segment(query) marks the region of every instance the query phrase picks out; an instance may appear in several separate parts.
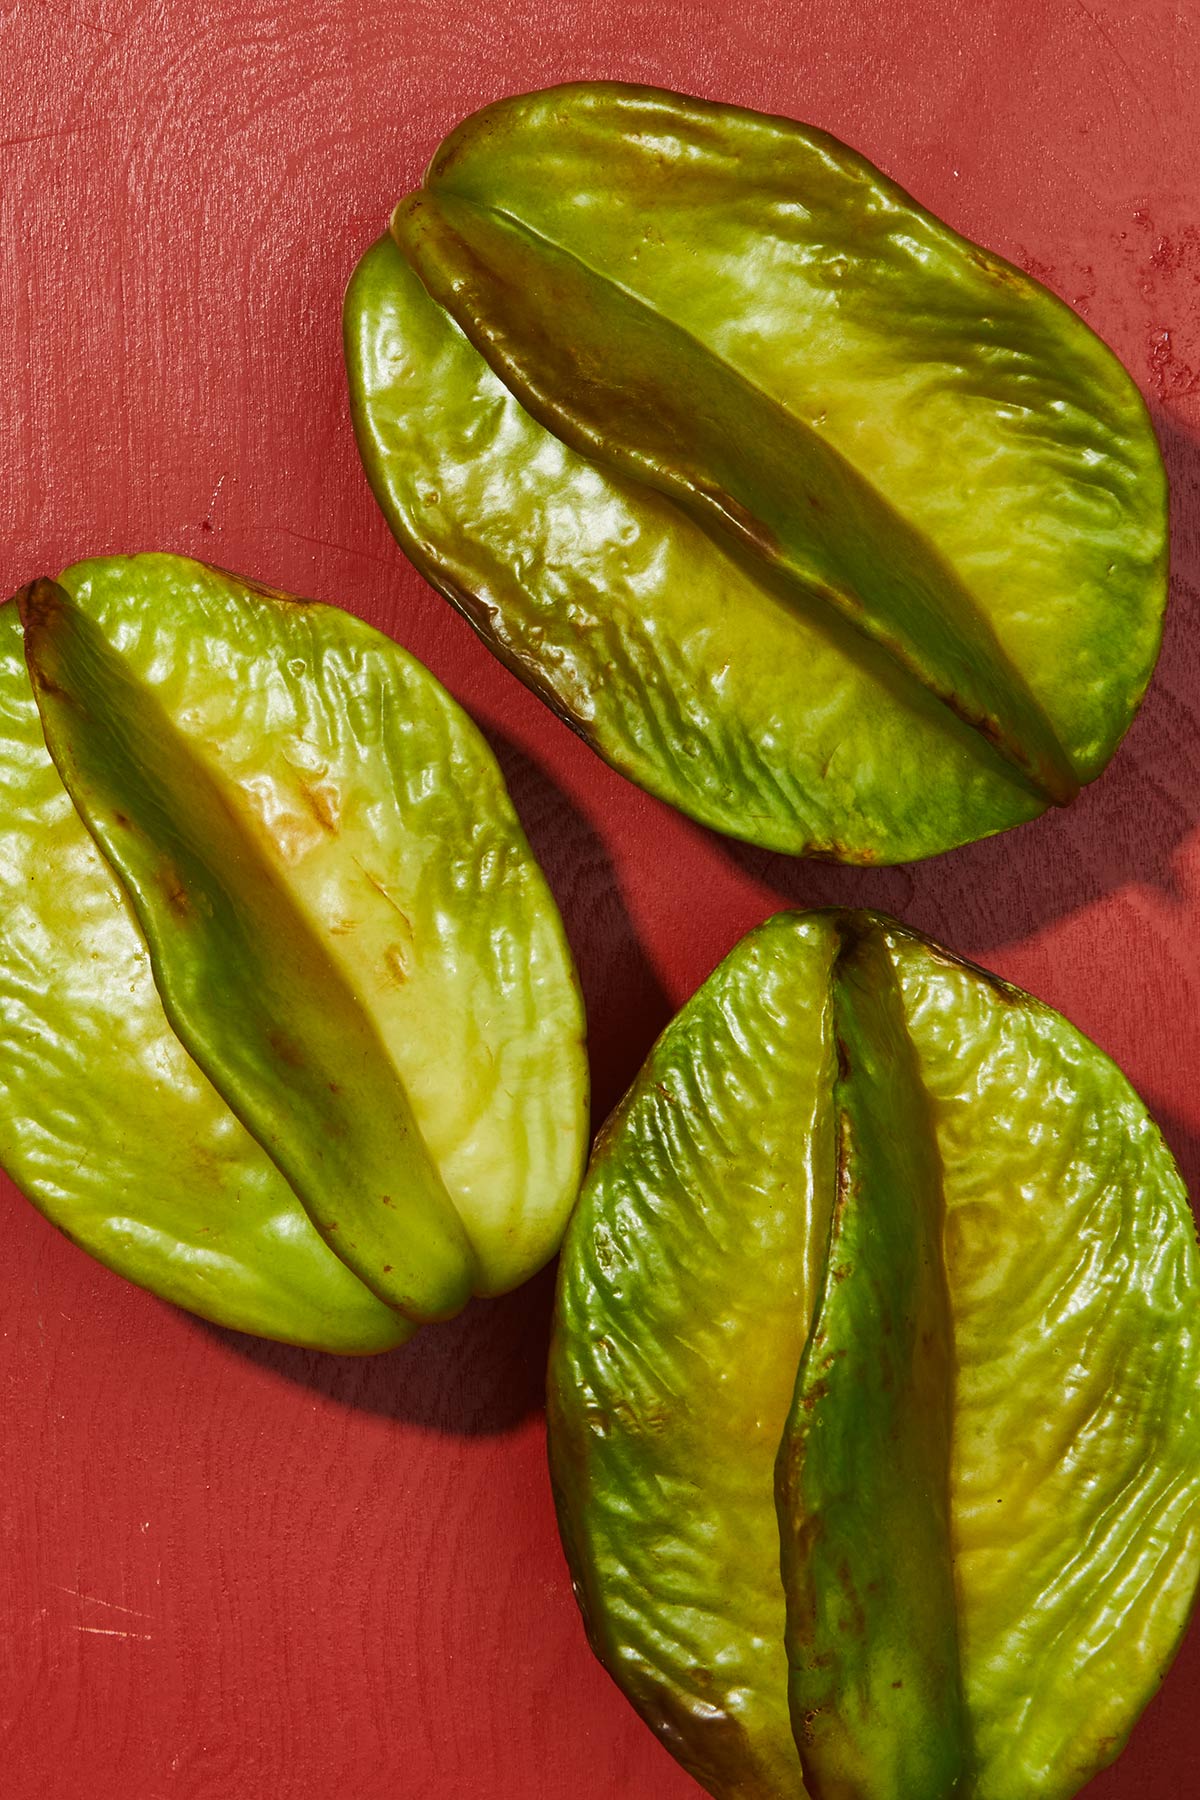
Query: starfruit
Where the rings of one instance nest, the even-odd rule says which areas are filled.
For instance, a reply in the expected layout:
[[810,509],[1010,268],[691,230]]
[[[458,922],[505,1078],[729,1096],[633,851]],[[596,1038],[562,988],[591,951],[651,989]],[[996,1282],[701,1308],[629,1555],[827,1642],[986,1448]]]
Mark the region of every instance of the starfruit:
[[1118,1068],[1052,1009],[879,915],[836,911],[779,915],[743,940],[667,1029],[601,1137],[563,1251],[549,1382],[551,1464],[563,1537],[593,1648],[668,1748],[718,1800],[1059,1800],[1114,1757],[1169,1664],[1200,1573],[1200,1268],[1188,1199],[1161,1136]]
[[1100,773],[1129,724],[1157,656],[1165,594],[1166,482],[1146,410],[1130,377],[1081,320],[1035,281],[939,222],[865,160],[827,134],[781,119],[638,86],[571,85],[497,102],[459,125],[353,275],[344,322],[353,416],[367,475],[401,547],[501,658],[620,771],[709,826],[772,849],[865,863],[919,858],[1030,819]]
[[0,1162],[54,1224],[110,1267],[211,1321],[336,1351],[384,1350],[468,1300],[514,1287],[553,1254],[577,1188],[585,1146],[586,1080],[581,1002],[560,919],[483,738],[429,672],[392,642],[336,607],[296,600],[178,557],[142,556],[84,562],[0,606]]

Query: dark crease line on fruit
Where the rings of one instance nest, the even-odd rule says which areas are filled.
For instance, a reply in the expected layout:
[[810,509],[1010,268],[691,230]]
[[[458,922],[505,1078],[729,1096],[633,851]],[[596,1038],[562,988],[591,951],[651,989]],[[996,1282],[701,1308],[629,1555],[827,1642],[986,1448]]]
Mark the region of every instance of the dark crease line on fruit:
[[497,625],[500,609],[467,588],[430,554],[413,558],[417,566],[435,588],[460,614],[504,666],[543,701],[561,722],[606,760],[611,760],[596,740],[594,728],[589,721],[571,710],[569,704],[553,686],[536,663],[502,637]]
[[181,919],[187,919],[192,915],[193,909],[191,899],[187,889],[177,870],[172,866],[167,866],[158,872],[157,881],[171,910]]
[[[1020,670],[1010,663],[985,614],[978,613],[978,626],[991,645],[984,652],[1039,725],[1046,742],[1040,754],[1027,754],[1016,730],[1006,730],[994,715],[962,700],[952,681],[933,673],[877,619],[850,586],[812,581],[787,564],[777,534],[718,482],[681,470],[664,472],[657,456],[629,443],[625,452],[634,467],[626,468],[621,454],[611,454],[603,433],[572,404],[562,403],[510,345],[507,333],[489,326],[482,298],[490,285],[512,300],[520,296],[499,262],[483,257],[423,191],[395,209],[393,235],[399,249],[433,300],[450,317],[516,400],[542,427],[578,454],[651,485],[719,547],[723,537],[749,553],[759,567],[746,573],[788,605],[827,610],[877,646],[897,671],[942,705],[997,756],[1009,774],[1047,804],[1066,805],[1080,786],[1054,727]],[[453,195],[473,212],[501,221],[520,236],[542,244],[548,252],[578,264],[591,280],[611,289],[691,342],[700,354],[715,360],[802,431],[804,423],[699,339],[621,283],[503,209]],[[449,280],[436,253],[428,266],[418,237],[411,257],[395,232],[395,225],[431,200],[437,222],[475,274],[472,282]],[[922,539],[926,554],[942,562],[936,547]],[[871,485],[851,463],[847,475]],[[961,590],[962,584],[948,563],[945,572]],[[963,588],[962,595],[973,612],[978,606]],[[586,372],[575,365],[575,376],[588,385]],[[890,509],[886,496],[872,490],[877,501]]]

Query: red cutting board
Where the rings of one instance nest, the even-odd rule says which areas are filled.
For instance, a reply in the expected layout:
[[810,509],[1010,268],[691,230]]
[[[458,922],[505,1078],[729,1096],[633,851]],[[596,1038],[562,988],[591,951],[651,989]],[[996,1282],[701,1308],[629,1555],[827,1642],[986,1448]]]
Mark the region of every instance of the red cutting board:
[[[781,906],[846,901],[889,909],[1059,1006],[1116,1057],[1151,1104],[1193,1185],[1200,1183],[1200,139],[1200,9],[1185,0],[732,0],[729,9],[668,0],[318,0],[286,8],[271,0],[5,0],[0,12],[5,122],[0,128],[0,544],[5,592],[87,553],[154,548],[190,553],[362,613],[419,654],[494,735],[528,829],[562,906],[588,998],[598,1117],[627,1083],[660,1026],[743,931]],[[351,266],[457,118],[498,95],[583,76],[654,82],[811,121],[846,138],[948,221],[1047,281],[1119,351],[1150,400],[1174,484],[1174,588],[1164,656],[1148,700],[1113,768],[1068,812],[927,864],[860,875],[746,851],[693,826],[614,776],[495,662],[396,551],[366,489],[350,433],[340,356],[339,303]],[[545,1469],[542,1389],[551,1279],[364,1364],[263,1345],[201,1324],[127,1285],[70,1247],[3,1181],[0,1502],[0,1787],[6,1800],[680,1800],[697,1794],[589,1657],[557,1542]],[[1116,1766],[1087,1788],[1088,1800],[1193,1800],[1200,1791],[1199,1628]]]

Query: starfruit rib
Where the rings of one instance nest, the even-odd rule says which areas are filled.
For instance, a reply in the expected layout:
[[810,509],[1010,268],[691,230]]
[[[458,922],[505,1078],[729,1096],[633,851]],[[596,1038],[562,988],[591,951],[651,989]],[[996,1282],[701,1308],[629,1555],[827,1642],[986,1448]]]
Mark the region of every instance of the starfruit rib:
[[[1118,1750],[1179,1644],[1200,1568],[1198,1271],[1194,1220],[1168,1150],[1121,1073],[1057,1013],[876,914],[781,915],[742,942],[673,1023],[598,1146],[564,1251],[551,1367],[550,1450],[565,1545],[595,1646],[631,1698],[715,1796],[758,1795],[764,1748],[778,1749],[771,1611],[728,1552],[774,1531],[786,1596],[791,1698],[809,1794],[830,1800],[1069,1800]],[[723,1679],[689,1735],[661,1730],[662,1697],[696,1696],[714,1666]],[[794,1029],[828,1001],[834,1030],[828,1059]],[[805,1186],[839,1189],[836,1210],[792,1205],[794,1176],[811,1162]],[[737,1715],[755,1728],[700,1761],[701,1734]],[[779,1449],[774,1494],[760,1494],[753,1476],[764,1430]],[[729,1432],[731,1402],[757,1424],[753,1469]],[[802,1365],[783,1416],[759,1398]],[[834,934],[837,957],[799,958],[790,952]],[[731,1622],[704,1642],[716,1592]],[[724,1655],[753,1620],[754,1657]],[[686,1047],[687,1086],[664,1050]]]
[[786,1594],[790,1706],[807,1787],[815,1800],[948,1800],[960,1792],[968,1755],[958,1643],[949,1500],[954,1364],[952,1319],[942,1251],[943,1204],[937,1143],[886,942],[871,920],[848,915],[841,926],[847,940],[834,969],[836,1189],[822,1286],[776,1468],[782,1571]]
[[966,583],[1052,719],[1083,781],[1099,774],[1129,723],[1157,656],[1166,592],[1166,481],[1146,407],[1127,371],[1070,308],[1025,273],[955,232],[848,145],[798,122],[644,87],[585,82],[504,99],[463,121],[436,151],[424,184],[505,211],[665,314],[823,435],[934,544]]
[[784,602],[808,611],[826,609],[879,645],[901,669],[976,731],[1045,798],[1064,805],[1078,792],[1079,779],[1044,710],[1001,645],[987,616],[945,558],[825,439],[662,313],[514,218],[449,192],[423,190],[399,203],[391,234],[421,280],[529,413],[570,447],[664,493]]
[[947,1267],[955,1321],[956,1401],[951,1493],[963,1672],[976,1769],[969,1800],[1066,1800],[1116,1755],[1169,1664],[1193,1606],[1200,1557],[1200,1296],[1195,1224],[1179,1172],[1143,1104],[1113,1062],[1047,1005],[900,928],[883,922],[942,1152]]
[[[464,613],[492,650],[618,770],[711,827],[785,851],[865,862],[908,860],[1036,815],[1046,806],[988,744],[891,662],[880,648],[823,608],[832,630],[777,602],[667,497],[577,454],[530,417],[422,284],[389,234],[363,256],[346,297],[346,348],[354,422],[366,471],[398,541],[427,579]],[[488,520],[486,541],[468,524]]]
[[[783,915],[743,941],[665,1031],[598,1143],[564,1248],[548,1383],[549,1448],[559,1521],[593,1647],[665,1745],[717,1800],[806,1800],[789,1714],[773,1469],[812,1309],[828,1218],[832,1146],[829,969],[839,945],[828,918]],[[754,1155],[748,1154],[745,1119],[754,1119]]]
[[416,1328],[373,1295],[325,1245],[280,1173],[229,1111],[169,1028],[125,894],[71,805],[47,751],[27,671],[16,603],[6,601],[0,615],[0,1160],[19,1187],[62,1233],[116,1272],[222,1326],[338,1353],[374,1353],[406,1341]]
[[474,1258],[463,1226],[421,1138],[403,1085],[354,995],[210,774],[163,711],[98,629],[56,584],[42,580],[19,597],[28,662],[48,746],[75,806],[125,887],[141,926],[168,1019],[194,1059],[286,1177],[325,1241],[377,1296],[414,1320],[447,1316],[462,1307],[473,1288]]
[[553,1254],[581,1176],[587,1113],[582,1009],[561,922],[486,742],[446,691],[401,647],[337,607],[270,593],[188,559],[148,554],[80,563],[59,576],[60,584],[115,645],[212,774],[354,993],[404,1086],[424,1142],[470,1238],[477,1262],[476,1293],[491,1294],[516,1286]]

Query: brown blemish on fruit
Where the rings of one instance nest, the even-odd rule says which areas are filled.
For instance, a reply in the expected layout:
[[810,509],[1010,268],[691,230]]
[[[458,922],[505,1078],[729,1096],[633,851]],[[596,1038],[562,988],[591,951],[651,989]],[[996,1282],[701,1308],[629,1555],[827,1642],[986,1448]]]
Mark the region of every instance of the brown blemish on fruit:
[[645,1716],[651,1728],[675,1755],[677,1746],[694,1742],[698,1725],[702,1730],[706,1756],[714,1767],[739,1767],[745,1759],[749,1745],[744,1730],[719,1702],[723,1696],[723,1687],[717,1686],[711,1699],[701,1694],[691,1696],[669,1690],[658,1690],[656,1707],[647,1709]]
[[937,944],[916,928],[904,926],[895,935],[921,944],[935,962],[952,971],[964,970],[986,982],[1000,1000],[1016,1008],[1036,1009],[1042,1005],[1027,992],[1006,981],[994,972],[965,957],[958,956]]
[[13,596],[22,625],[27,632],[34,628],[46,628],[54,624],[62,611],[66,596],[64,590],[48,577],[38,577]]
[[772,562],[781,560],[782,547],[778,536],[758,517],[726,491],[715,484],[699,480],[694,483],[695,492],[716,506],[737,536]]
[[411,921],[390,893],[380,878],[375,875],[355,858],[356,865],[365,879],[393,909],[403,921],[411,937],[413,934]]
[[188,892],[177,870],[171,863],[159,872],[157,879],[169,906],[178,917],[186,919],[191,915],[192,907]]
[[402,947],[393,943],[385,949],[383,959],[387,980],[391,986],[400,987],[406,982],[408,971],[407,960]]
[[968,250],[969,260],[1000,286],[1005,286],[1020,290],[1028,286],[1028,282],[1015,271],[995,261],[976,249]]
[[878,852],[866,846],[852,846],[839,838],[834,838],[824,844],[806,846],[804,854],[813,861],[866,866],[870,866],[878,860]]
[[268,1034],[268,1044],[279,1060],[287,1066],[294,1068],[301,1068],[305,1066],[305,1060],[303,1054],[285,1032],[278,1028],[274,1028]]
[[340,827],[340,797],[336,789],[329,784],[321,782],[308,783],[301,780],[299,787],[301,797],[319,826],[329,835],[336,836]]

